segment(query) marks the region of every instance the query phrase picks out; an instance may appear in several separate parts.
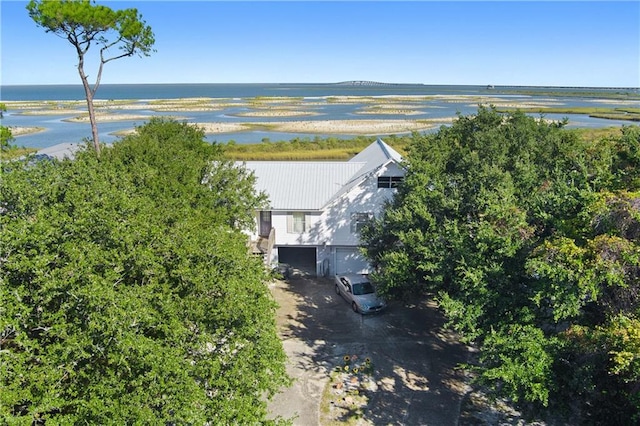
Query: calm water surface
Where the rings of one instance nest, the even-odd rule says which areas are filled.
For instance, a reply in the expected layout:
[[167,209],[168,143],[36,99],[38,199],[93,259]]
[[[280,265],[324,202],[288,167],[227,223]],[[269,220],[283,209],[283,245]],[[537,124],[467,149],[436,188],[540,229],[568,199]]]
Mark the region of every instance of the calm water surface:
[[[273,121],[373,119],[412,119],[453,117],[457,114],[472,114],[478,109],[476,104],[435,99],[415,107],[423,113],[416,115],[395,115],[361,114],[364,104],[336,104],[328,103],[321,106],[304,106],[304,103],[317,103],[319,98],[335,96],[433,96],[437,95],[454,96],[458,95],[487,96],[512,99],[516,102],[552,101],[561,106],[596,106],[611,107],[622,106],[640,108],[640,101],[604,101],[593,98],[593,91],[598,90],[604,94],[622,89],[561,89],[563,93],[570,91],[585,93],[584,97],[579,96],[563,97],[559,91],[557,97],[549,95],[550,88],[527,88],[531,93],[523,95],[505,93],[502,86],[494,89],[484,86],[387,85],[299,84],[177,84],[113,85],[105,84],[99,88],[96,99],[115,100],[138,100],[140,107],[119,112],[151,117],[160,115],[177,116],[190,122],[264,122]],[[152,112],[145,101],[161,99],[200,98],[198,97],[243,100],[260,97],[289,97],[300,98],[303,109],[316,111],[320,115],[305,117],[240,117],[233,114],[251,110],[249,103],[246,108],[234,106],[217,111],[192,112],[188,111],[172,112]],[[45,132],[17,137],[15,143],[21,146],[43,148],[65,142],[78,142],[91,136],[89,123],[74,123],[63,121],[78,115],[71,113],[62,113],[58,115],[23,115],[19,110],[8,110],[1,123],[6,126],[43,127]],[[84,93],[81,85],[43,85],[39,86],[0,86],[0,101],[60,101],[79,100],[84,102]],[[295,137],[308,138],[328,135],[317,135],[263,131],[208,135],[207,140],[221,142],[256,143],[265,138],[272,140],[289,140]],[[560,120],[566,117],[570,120],[569,127],[604,127],[618,125],[633,124],[627,121],[595,119],[584,115],[546,114],[546,118]],[[111,133],[144,124],[145,119],[98,123],[101,141],[109,144],[118,138]],[[351,135],[333,135],[347,137]]]

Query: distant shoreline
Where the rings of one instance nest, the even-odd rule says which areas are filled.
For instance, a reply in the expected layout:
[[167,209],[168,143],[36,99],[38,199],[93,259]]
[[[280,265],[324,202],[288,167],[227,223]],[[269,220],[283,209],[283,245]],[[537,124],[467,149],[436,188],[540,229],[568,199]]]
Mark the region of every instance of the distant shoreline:
[[[135,99],[142,100],[204,97],[219,98],[286,97],[348,96],[364,96],[399,95],[406,94],[428,96],[466,94],[490,95],[502,92],[516,94],[529,90],[534,94],[543,95],[548,91],[552,95],[592,95],[631,99],[640,99],[640,87],[618,87],[614,86],[602,87],[570,86],[495,85],[491,83],[479,85],[453,85],[393,83],[366,81],[350,81],[333,83],[192,83],[102,84],[96,94],[96,99],[111,100],[120,100]],[[44,101],[69,100],[84,101],[85,97],[81,84],[66,84],[60,85],[45,84],[41,85],[0,85],[3,101],[25,101],[29,100]]]
[[[497,89],[549,89],[556,90],[568,89],[591,90],[631,90],[640,91],[640,86],[575,86],[533,85],[508,85],[492,84],[488,83],[484,84],[449,84],[427,83],[399,83],[356,80],[351,81],[316,83],[208,83],[204,82],[196,83],[103,83],[100,87],[113,86],[205,86],[209,85],[216,86],[315,86],[401,86],[442,87],[483,87],[492,86]],[[74,87],[83,88],[82,84],[78,83],[70,83],[66,84],[1,84],[0,88],[27,87]]]
[[511,85],[495,85],[494,87],[497,89],[538,89],[561,90],[569,89],[574,90],[625,90],[636,91],[640,92],[640,87],[619,87],[613,86],[609,87],[593,86],[543,86]]

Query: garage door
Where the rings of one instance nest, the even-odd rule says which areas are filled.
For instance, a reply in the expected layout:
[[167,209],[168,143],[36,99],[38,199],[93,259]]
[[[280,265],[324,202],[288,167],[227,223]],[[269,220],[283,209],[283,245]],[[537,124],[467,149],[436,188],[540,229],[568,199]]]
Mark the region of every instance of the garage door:
[[370,265],[366,259],[357,248],[336,248],[336,274],[355,273],[366,273],[370,272]]
[[279,262],[287,264],[294,268],[306,273],[314,275],[316,274],[316,247],[278,247],[278,256]]

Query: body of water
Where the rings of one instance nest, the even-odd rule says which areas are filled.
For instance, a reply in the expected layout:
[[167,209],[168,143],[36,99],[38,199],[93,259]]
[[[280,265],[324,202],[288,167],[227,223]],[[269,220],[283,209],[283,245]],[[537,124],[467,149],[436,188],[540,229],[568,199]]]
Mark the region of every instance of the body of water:
[[[613,88],[606,89],[575,88],[514,87],[374,84],[365,82],[357,84],[352,82],[348,84],[191,84],[101,85],[96,95],[96,100],[130,100],[132,104],[124,111],[114,109],[114,113],[142,115],[146,118],[98,123],[101,141],[109,143],[117,139],[113,132],[130,129],[145,122],[147,117],[162,115],[175,116],[190,122],[254,122],[314,120],[407,119],[433,119],[453,117],[457,114],[473,114],[479,105],[473,99],[459,100],[459,96],[488,97],[505,101],[551,104],[555,106],[615,107],[640,108],[640,101],[604,99],[612,93],[637,93],[637,89]],[[46,128],[44,132],[16,137],[15,145],[42,148],[65,142],[77,143],[91,136],[90,124],[64,121],[79,115],[73,112],[61,110],[60,114],[26,114],[24,110],[12,109],[10,101],[31,101],[48,102],[55,106],[55,101],[81,101],[76,109],[86,109],[82,85],[41,85],[37,86],[0,86],[0,101],[10,103],[1,123],[6,126],[35,127]],[[426,96],[433,98],[418,102],[411,101],[411,108],[420,112],[414,115],[375,114],[366,112],[371,102],[327,102],[329,98],[339,96],[377,97]],[[297,98],[295,108],[312,112],[317,115],[301,117],[244,117],[238,114],[253,111],[253,100],[278,97]],[[153,110],[151,103],[156,99],[215,98],[229,102],[229,106],[218,110],[157,112]],[[206,138],[212,142],[258,143],[265,138],[272,140],[289,140],[295,137],[310,138],[327,135],[270,132],[263,130],[209,135]],[[546,118],[559,120],[565,117],[570,121],[569,127],[605,127],[633,123],[624,121],[597,119],[578,114],[546,114]],[[334,135],[347,138],[353,135]]]
[[[389,84],[379,85],[364,83],[360,84],[144,84],[140,85],[114,84],[104,84],[100,86],[95,99],[117,100],[130,99],[144,100],[155,99],[171,99],[205,97],[238,99],[244,98],[283,96],[292,97],[355,96],[425,95],[446,95],[485,94],[495,92],[495,89],[490,89],[486,86],[430,85]],[[84,88],[80,85],[36,85],[32,86],[0,86],[0,98],[6,101],[45,100],[84,100]]]

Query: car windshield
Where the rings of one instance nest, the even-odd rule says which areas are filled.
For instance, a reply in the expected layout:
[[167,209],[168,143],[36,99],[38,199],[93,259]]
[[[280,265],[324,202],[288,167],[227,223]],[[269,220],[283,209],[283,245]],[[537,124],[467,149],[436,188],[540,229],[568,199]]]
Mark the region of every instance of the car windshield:
[[353,286],[353,294],[355,295],[359,295],[370,294],[375,292],[373,285],[369,282],[364,282],[360,283],[354,283]]

